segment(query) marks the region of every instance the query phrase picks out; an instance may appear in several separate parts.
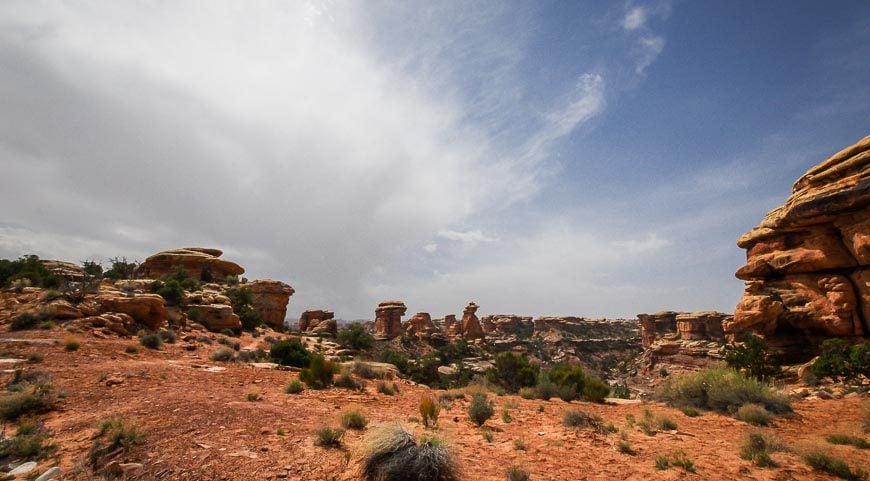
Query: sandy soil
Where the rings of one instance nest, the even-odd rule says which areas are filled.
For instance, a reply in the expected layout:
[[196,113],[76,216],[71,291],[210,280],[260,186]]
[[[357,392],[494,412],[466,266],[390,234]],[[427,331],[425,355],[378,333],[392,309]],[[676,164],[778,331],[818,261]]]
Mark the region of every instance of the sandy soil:
[[[419,434],[425,431],[421,425],[407,420],[417,414],[420,397],[438,393],[400,380],[397,397],[375,393],[375,382],[370,381],[364,393],[334,388],[288,396],[283,389],[297,373],[208,361],[208,354],[220,346],[200,344],[196,351],[184,351],[180,345],[166,345],[159,351],[143,349],[137,354],[125,354],[124,348],[136,340],[82,337],[82,346],[77,352],[66,352],[61,344],[19,342],[12,339],[61,339],[62,333],[58,330],[0,334],[0,348],[20,357],[36,352],[45,356],[42,364],[26,364],[27,368],[52,372],[56,388],[65,394],[56,411],[44,415],[65,479],[84,479],[71,474],[83,462],[100,421],[116,415],[135,421],[147,432],[147,442],[126,455],[126,460],[144,463],[148,479],[223,480],[252,479],[327,480],[357,479],[354,449],[363,434],[349,431],[340,450],[315,447],[312,434],[319,426],[337,426],[339,410],[354,404],[374,423],[401,421]],[[632,403],[601,405],[575,402],[524,400],[516,396],[495,397],[498,411],[486,424],[495,430],[493,442],[488,443],[467,416],[468,400],[457,400],[449,410],[442,410],[437,433],[454,446],[465,480],[505,480],[505,469],[514,464],[528,469],[533,480],[753,479],[758,480],[834,479],[814,472],[794,453],[775,453],[780,468],[758,468],[739,458],[740,442],[750,427],[730,417],[708,413],[692,419],[664,405]],[[769,430],[799,449],[810,443],[821,443],[830,433],[860,433],[861,405],[867,398],[853,397],[836,400],[804,400],[795,403],[795,415],[777,418]],[[679,430],[647,436],[637,428],[627,430],[634,456],[617,452],[618,434],[600,435],[586,429],[572,430],[561,425],[562,414],[571,408],[591,412],[622,429],[629,413],[640,419],[645,408],[676,422]],[[653,466],[656,456],[673,454],[682,450],[698,467],[694,474],[675,468],[659,471]],[[827,445],[828,450],[869,471],[870,455],[854,448]],[[509,424],[502,421],[501,413],[504,403],[515,404]],[[247,392],[257,391],[262,399],[253,403],[245,399]],[[35,472],[49,468],[54,460],[43,460]],[[516,439],[524,440],[525,450],[515,449]],[[246,336],[241,345],[258,342]],[[6,370],[2,382],[7,383],[11,372]],[[3,432],[12,432],[14,427],[7,423]],[[123,381],[110,387],[107,379]]]

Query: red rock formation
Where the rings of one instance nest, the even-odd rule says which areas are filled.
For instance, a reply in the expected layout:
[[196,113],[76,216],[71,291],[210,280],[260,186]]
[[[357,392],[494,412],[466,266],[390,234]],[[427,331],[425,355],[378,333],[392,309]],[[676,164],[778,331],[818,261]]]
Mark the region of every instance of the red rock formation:
[[463,337],[468,340],[481,339],[485,339],[485,334],[479,320],[476,315],[479,306],[472,302],[471,302],[466,306],[461,323],[461,332]]
[[402,301],[384,301],[379,304],[375,311],[376,316],[374,330],[374,336],[378,339],[391,339],[401,335],[402,329],[401,317],[404,315],[407,309],[405,305]]
[[127,314],[141,324],[154,331],[166,324],[168,314],[165,301],[161,296],[154,294],[130,294],[124,293],[107,284],[102,284],[95,300],[99,305],[99,313],[122,313]]
[[531,335],[533,328],[532,316],[522,316],[511,314],[497,314],[495,315],[488,315],[481,318],[480,322],[485,335],[498,335],[505,336],[522,334],[523,335]]
[[720,342],[724,341],[723,323],[730,321],[730,316],[724,313],[712,311],[686,312],[661,311],[653,314],[637,314],[641,327],[641,337],[643,347],[648,349],[659,340],[703,340]]
[[302,313],[300,317],[298,327],[300,331],[304,333],[321,334],[329,335],[333,337],[337,335],[337,323],[334,319],[334,312],[326,310],[307,310]]
[[165,251],[158,253],[147,258],[137,269],[137,277],[161,278],[173,273],[177,269],[181,267],[193,278],[205,280],[210,277],[215,280],[221,280],[232,275],[238,276],[244,273],[244,269],[235,263],[221,259],[222,251],[217,249],[190,247]]
[[217,304],[212,304],[208,305],[189,305],[190,311],[195,313],[194,320],[205,326],[209,331],[219,332],[225,329],[229,329],[238,332],[242,327],[240,318],[233,312],[231,305]]
[[437,329],[433,322],[429,313],[422,312],[418,312],[405,323],[403,327],[404,331],[416,335],[420,335],[431,332],[436,331]]
[[867,336],[870,314],[870,209],[870,135],[811,169],[794,184],[792,194],[784,205],[769,212],[758,226],[738,239],[738,245],[747,250],[747,263],[737,271],[737,277],[746,281],[744,294],[736,308],[733,321],[726,323],[725,330],[731,339],[747,330],[768,336],[771,341],[795,345],[830,336]]
[[295,291],[292,287],[283,282],[272,280],[258,280],[245,284],[245,287],[250,287],[253,295],[253,305],[259,314],[264,323],[270,327],[277,330],[283,330],[289,299]]

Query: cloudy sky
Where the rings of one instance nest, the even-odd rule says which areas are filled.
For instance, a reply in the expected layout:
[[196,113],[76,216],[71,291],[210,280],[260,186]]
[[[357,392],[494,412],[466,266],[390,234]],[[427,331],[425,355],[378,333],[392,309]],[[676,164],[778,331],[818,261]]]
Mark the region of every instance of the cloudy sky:
[[656,310],[734,309],[743,287],[732,275],[745,258],[734,240],[787,197],[793,181],[811,166],[870,132],[870,5],[865,1],[456,2],[398,1],[131,2],[6,0],[0,3],[0,259],[29,254],[75,261],[123,256],[140,260],[161,249],[185,246],[215,246],[247,268],[248,277],[282,279],[297,289],[289,308],[291,318],[306,308],[331,308],[342,318],[370,318],[380,300],[402,298],[411,312],[458,313],[470,299],[483,306],[480,312],[625,317]]

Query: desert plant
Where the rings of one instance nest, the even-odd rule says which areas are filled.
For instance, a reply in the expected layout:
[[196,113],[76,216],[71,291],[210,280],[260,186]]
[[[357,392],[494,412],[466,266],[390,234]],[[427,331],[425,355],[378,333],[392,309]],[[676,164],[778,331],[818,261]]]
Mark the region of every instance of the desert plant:
[[125,352],[129,354],[136,354],[140,351],[139,350],[138,346],[134,345],[127,345],[125,348]]
[[340,416],[340,423],[343,428],[348,429],[362,430],[368,425],[368,421],[365,416],[355,409],[346,409]]
[[167,343],[172,344],[176,342],[176,335],[174,331],[168,330],[160,330],[159,334],[163,342]]
[[862,437],[840,434],[835,434],[827,436],[826,441],[829,443],[837,445],[850,445],[860,449],[870,449],[870,443]]
[[374,343],[374,339],[362,323],[355,322],[349,324],[337,332],[337,339],[343,347],[360,351],[370,349]]
[[247,392],[245,396],[248,402],[255,402],[260,400],[260,395],[259,391],[255,390],[254,390]]
[[383,369],[376,369],[366,362],[355,361],[351,366],[350,370],[354,374],[364,379],[384,379],[388,375]]
[[299,379],[312,389],[324,389],[332,384],[336,368],[333,362],[327,360],[322,356],[318,355],[314,355],[311,359],[309,366],[300,371]]
[[572,428],[587,427],[591,428],[600,433],[606,433],[606,430],[599,416],[591,415],[584,411],[574,409],[564,412],[562,420],[562,424],[567,427]]
[[530,474],[525,470],[516,466],[512,466],[506,470],[506,475],[507,481],[530,481]]
[[221,347],[215,351],[210,354],[209,359],[213,361],[220,362],[232,362],[235,357],[235,351],[229,348],[225,347]]
[[268,358],[266,352],[261,349],[256,350],[247,350],[239,351],[237,357],[237,361],[243,363],[259,362]]
[[28,362],[33,363],[39,363],[43,362],[44,358],[43,354],[37,353],[32,353],[27,357]]
[[734,416],[737,419],[755,426],[767,426],[770,421],[770,413],[761,405],[750,403],[742,406],[737,410]]
[[759,381],[773,377],[781,372],[778,353],[773,351],[764,339],[750,333],[744,336],[741,343],[730,344],[725,346],[725,359],[728,366],[739,371],[745,372],[749,376]]
[[518,390],[518,394],[521,398],[529,400],[530,399],[535,399],[536,396],[536,392],[534,388],[527,387],[523,387]]
[[287,388],[286,386],[285,392],[289,394],[300,394],[303,390],[303,384],[298,379],[294,379],[288,383]]
[[49,302],[63,297],[63,295],[59,290],[49,289],[42,293],[41,300],[44,302]]
[[120,450],[126,452],[145,441],[145,435],[135,422],[126,420],[120,417],[113,417],[102,422],[99,426],[95,442],[88,454],[88,459],[90,463],[95,465],[99,463],[116,451]]
[[42,330],[50,330],[54,328],[56,326],[54,322],[50,320],[47,320],[43,321],[38,324],[38,328]]
[[48,437],[46,430],[36,423],[30,422],[24,422],[18,426],[15,436],[0,438],[0,458],[33,459],[37,459],[44,456],[50,451],[54,449],[54,446],[45,444]]
[[660,430],[665,431],[670,431],[677,430],[678,428],[677,424],[669,418],[665,417],[658,419],[658,426]]
[[184,303],[184,289],[178,281],[174,280],[169,280],[156,290],[156,293],[165,299],[166,303],[171,306],[182,306]]
[[197,337],[197,341],[202,343],[211,345],[214,341],[213,340],[210,336],[205,335],[201,335]]
[[414,437],[398,424],[390,424],[372,430],[362,439],[359,450],[361,457],[361,471],[366,481],[381,481],[406,479],[420,481],[458,481],[459,477],[458,469],[451,450],[443,441],[433,437],[423,437],[418,443]]
[[487,372],[487,378],[492,382],[500,385],[505,388],[508,392],[515,393],[520,387],[529,387],[534,386],[538,377],[539,367],[530,365],[526,357],[522,355],[509,352],[504,352],[497,355],[495,359],[494,367]]
[[273,342],[271,346],[269,355],[271,360],[276,363],[283,365],[297,367],[307,367],[311,362],[311,354],[302,344],[298,339],[290,339]]
[[43,321],[37,314],[27,311],[19,314],[13,318],[10,324],[10,330],[16,331],[19,330],[25,330],[32,329],[38,325],[39,323]]
[[769,385],[747,377],[732,369],[708,369],[703,371],[667,378],[656,390],[654,398],[672,406],[703,408],[724,413],[736,411],[742,405],[752,403],[763,405],[767,410],[777,414],[791,412],[791,405],[787,396],[773,389]]
[[324,447],[340,447],[345,431],[339,428],[324,427],[319,429],[315,433],[315,444]]
[[284,429],[280,427],[278,429],[277,427],[276,434],[279,436],[284,436],[286,433]]
[[519,450],[523,451],[527,448],[526,447],[524,439],[520,438],[516,439],[515,438],[513,442],[514,448],[515,450]]
[[132,279],[135,271],[138,265],[137,261],[129,262],[123,257],[117,257],[110,260],[111,263],[111,267],[103,273],[103,277],[116,280],[127,279]]
[[440,412],[440,406],[431,396],[424,396],[421,400],[419,406],[419,412],[420,412],[422,421],[425,427],[436,426]]
[[479,426],[482,426],[487,420],[493,416],[494,412],[494,404],[485,393],[475,393],[472,397],[469,408],[469,417],[473,422]]
[[74,336],[68,335],[63,338],[64,349],[69,352],[76,351],[80,348],[81,344],[79,339]]
[[684,407],[680,410],[688,417],[696,417],[700,414],[698,410],[692,407]]
[[662,455],[658,455],[655,459],[655,468],[659,470],[664,470],[670,468],[670,461],[668,457]]
[[748,432],[745,437],[742,444],[740,454],[741,458],[752,462],[759,467],[776,467],[777,463],[769,456],[771,452],[779,451],[783,449],[782,443],[776,438],[762,432]]
[[363,388],[363,385],[355,380],[352,375],[349,371],[343,371],[334,381],[334,386],[341,388],[358,390]]
[[693,473],[697,470],[693,462],[683,451],[679,451],[674,454],[671,460],[671,465],[683,468],[685,471]]
[[483,439],[490,443],[492,442],[494,438],[494,433],[490,430],[484,430],[483,429],[482,434]]
[[232,329],[228,328],[224,328],[220,330],[220,334],[221,334],[228,337],[235,337],[238,335],[237,332]]
[[614,397],[620,399],[630,399],[631,395],[629,388],[626,384],[617,384],[612,387],[611,394]]
[[162,338],[158,334],[154,333],[148,333],[143,335],[139,338],[140,344],[147,348],[154,349],[158,349],[162,346],[163,342]]
[[502,421],[507,424],[507,423],[511,423],[513,419],[512,418],[508,409],[503,409],[502,412]]
[[377,382],[377,392],[380,393],[392,396],[398,392],[397,385],[394,383],[388,383],[384,381]]
[[569,401],[583,397],[586,401],[601,402],[606,398],[610,391],[609,386],[599,379],[593,376],[586,374],[581,367],[565,364],[561,364],[555,366],[548,374],[549,380],[558,386],[556,393],[562,400]]
[[853,469],[843,460],[835,458],[824,452],[819,450],[812,450],[803,456],[805,462],[815,470],[827,473],[837,477],[851,481],[857,481],[866,479],[867,473],[860,469]]

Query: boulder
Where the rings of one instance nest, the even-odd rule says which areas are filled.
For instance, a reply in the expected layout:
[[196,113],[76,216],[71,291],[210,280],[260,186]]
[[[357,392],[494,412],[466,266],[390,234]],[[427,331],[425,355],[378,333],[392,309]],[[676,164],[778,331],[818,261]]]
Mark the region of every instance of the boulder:
[[325,334],[334,337],[337,335],[337,323],[334,319],[334,312],[326,310],[319,309],[317,310],[306,310],[301,314],[298,325],[299,330],[304,333],[321,334]]
[[56,275],[69,281],[78,282],[82,281],[85,277],[86,273],[82,267],[69,262],[57,260],[41,260],[40,262],[51,272]]
[[729,339],[735,339],[743,332],[752,332],[766,336],[773,346],[788,345],[795,360],[811,356],[815,345],[826,337],[861,337],[867,335],[870,310],[867,273],[870,266],[870,135],[812,168],[794,184],[791,195],[784,204],[768,213],[759,225],[739,238],[738,245],[746,250],[747,262],[735,275],[745,281],[744,293],[735,310],[734,318],[725,323],[724,330]]
[[233,311],[231,305],[221,304],[211,304],[209,305],[189,305],[189,312],[195,313],[194,320],[202,325],[207,329],[214,332],[219,332],[225,329],[229,329],[238,332],[241,328],[241,320]]
[[377,339],[391,339],[401,335],[402,329],[401,317],[404,315],[407,309],[403,301],[382,301],[378,306],[375,311],[376,316],[374,330],[374,337]]
[[168,314],[165,301],[161,296],[154,294],[141,294],[125,293],[103,284],[97,294],[95,300],[99,305],[99,313],[121,313],[128,314],[137,322],[152,330],[158,329],[166,324]]
[[137,269],[136,273],[138,277],[144,277],[163,278],[175,272],[178,268],[182,268],[192,277],[203,281],[216,280],[222,280],[229,276],[238,276],[244,273],[244,269],[237,264],[220,258],[222,250],[208,248],[190,247],[159,252],[147,258]]
[[283,330],[289,298],[295,293],[294,289],[286,283],[280,281],[268,280],[257,280],[243,285],[251,288],[253,296],[253,305],[259,314],[263,322],[270,327],[277,330]]

